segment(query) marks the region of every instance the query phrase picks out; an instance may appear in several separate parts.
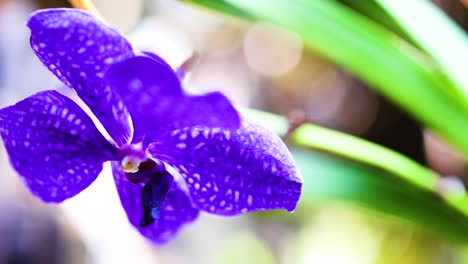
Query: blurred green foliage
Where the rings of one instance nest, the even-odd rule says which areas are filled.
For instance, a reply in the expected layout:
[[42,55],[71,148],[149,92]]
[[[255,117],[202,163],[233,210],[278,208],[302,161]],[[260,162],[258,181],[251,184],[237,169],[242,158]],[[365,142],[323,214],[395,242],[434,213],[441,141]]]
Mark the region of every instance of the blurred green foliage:
[[[364,81],[379,93],[385,96],[409,113],[424,126],[432,130],[465,154],[468,155],[468,77],[464,72],[468,67],[468,42],[465,33],[429,2],[422,0],[395,1],[385,0],[354,1],[318,0],[274,1],[264,0],[184,0],[191,3],[235,17],[250,20],[265,20],[300,34],[306,46],[328,58]],[[456,190],[440,193],[441,178],[432,171],[397,153],[385,148],[345,134],[307,124],[301,126],[289,135],[290,143],[302,148],[292,150],[304,177],[304,200],[328,199],[352,201],[365,206],[409,220],[413,223],[445,238],[468,242],[468,197],[465,190]],[[276,116],[254,111],[246,111],[247,115],[263,123],[283,136],[288,126],[287,121]]]

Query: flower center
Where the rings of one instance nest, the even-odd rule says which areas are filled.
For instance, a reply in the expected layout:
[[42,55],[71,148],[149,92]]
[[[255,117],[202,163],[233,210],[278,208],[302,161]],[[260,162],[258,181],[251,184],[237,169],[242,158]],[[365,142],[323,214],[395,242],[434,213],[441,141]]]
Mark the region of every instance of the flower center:
[[123,147],[122,150],[124,154],[124,156],[122,160],[121,161],[121,167],[124,172],[129,173],[134,173],[138,172],[141,163],[146,161],[148,159],[144,150],[143,149],[142,144],[132,144]]
[[159,162],[153,160],[148,157],[143,149],[141,144],[134,144],[123,147],[123,151],[124,155],[121,161],[121,168],[124,173],[125,171],[125,178],[130,182],[136,184],[145,183],[151,176],[152,171],[159,168]]
[[138,172],[139,168],[141,163],[145,161],[142,157],[133,155],[128,155],[124,157],[121,162],[121,167],[124,172],[129,173],[134,173]]
[[[131,170],[135,172],[126,172],[125,175],[126,180],[134,184],[146,183],[152,176],[154,173],[160,170],[160,168],[156,162],[152,160],[148,159],[142,162],[139,161],[139,166],[135,169],[131,168],[133,169]],[[123,163],[122,168],[124,165]]]

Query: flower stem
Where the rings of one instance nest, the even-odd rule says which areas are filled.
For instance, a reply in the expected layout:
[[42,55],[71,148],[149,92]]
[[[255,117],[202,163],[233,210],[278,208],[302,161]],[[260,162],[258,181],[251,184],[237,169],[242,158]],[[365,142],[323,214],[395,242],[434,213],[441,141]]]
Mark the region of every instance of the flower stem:
[[69,0],[70,3],[73,7],[84,10],[90,13],[104,21],[105,21],[103,16],[102,15],[98,10],[94,4],[92,0]]

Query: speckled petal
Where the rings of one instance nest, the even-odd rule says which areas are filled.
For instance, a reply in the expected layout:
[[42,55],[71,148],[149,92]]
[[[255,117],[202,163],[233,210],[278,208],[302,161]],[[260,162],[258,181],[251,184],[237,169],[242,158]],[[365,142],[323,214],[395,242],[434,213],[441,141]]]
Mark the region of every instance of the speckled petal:
[[166,243],[174,237],[183,225],[193,222],[199,216],[199,211],[193,207],[189,197],[175,182],[166,196],[162,207],[159,211],[159,218],[149,225],[145,227],[141,227],[141,221],[144,213],[142,201],[144,184],[133,184],[126,180],[124,172],[121,170],[120,163],[116,162],[112,162],[112,167],[114,178],[121,202],[131,224],[144,236],[153,242],[159,244]]
[[69,99],[55,91],[45,91],[36,94],[14,105],[0,110],[0,133],[2,137],[13,168],[19,173],[32,193],[47,202],[59,202],[75,195],[91,184],[101,171],[103,162],[116,158],[117,151],[101,134],[96,128],[92,121],[79,106]]
[[134,55],[130,45],[123,36],[86,12],[76,9],[47,9],[38,11],[32,14],[27,24],[31,30],[31,46],[41,61],[62,81],[69,87],[74,88],[83,101],[87,104],[119,146],[129,141],[133,133],[129,114],[120,97],[110,89],[104,85],[102,78],[109,65],[121,61]]
[[199,209],[212,213],[223,215],[235,215],[241,213],[269,209],[284,209],[288,211],[294,211],[301,194],[302,179],[289,152],[281,140],[274,134],[266,129],[243,120],[241,129],[235,130],[229,130],[216,128],[196,127],[179,129],[158,138],[156,142],[150,144],[148,150],[155,158],[166,162],[173,166],[185,179],[193,201]]
[[106,74],[108,85],[119,91],[132,116],[135,129],[134,142],[141,141],[144,137],[148,143],[156,135],[178,128],[197,125],[212,127],[219,127],[236,129],[240,126],[239,115],[228,99],[221,94],[216,92],[198,96],[185,94],[182,89],[178,78],[172,69],[160,61],[144,56],[137,56],[112,66]]

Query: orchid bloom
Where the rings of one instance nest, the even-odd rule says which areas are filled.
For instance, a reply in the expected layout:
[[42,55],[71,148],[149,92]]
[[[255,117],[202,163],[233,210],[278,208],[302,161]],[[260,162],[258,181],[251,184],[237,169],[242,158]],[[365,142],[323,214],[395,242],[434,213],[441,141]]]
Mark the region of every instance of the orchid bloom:
[[201,211],[219,215],[229,216],[261,210],[276,209],[294,210],[301,195],[302,178],[287,148],[277,136],[268,130],[241,117],[227,98],[218,92],[195,96],[184,93],[177,73],[163,60],[154,54],[135,51],[126,39],[116,31],[86,12],[74,9],[48,9],[33,13],[27,24],[31,30],[31,46],[41,62],[85,103],[105,129],[110,137],[106,139],[86,111],[70,98],[54,90],[42,91],[0,111],[0,132],[12,165],[24,181],[31,193],[46,202],[58,203],[77,194],[90,185],[100,173],[105,162],[110,162],[120,200],[131,224],[142,234],[153,242],[161,244],[170,240],[184,224],[194,221]]

